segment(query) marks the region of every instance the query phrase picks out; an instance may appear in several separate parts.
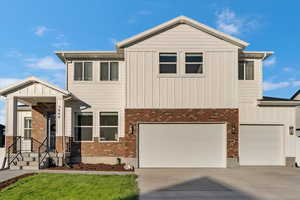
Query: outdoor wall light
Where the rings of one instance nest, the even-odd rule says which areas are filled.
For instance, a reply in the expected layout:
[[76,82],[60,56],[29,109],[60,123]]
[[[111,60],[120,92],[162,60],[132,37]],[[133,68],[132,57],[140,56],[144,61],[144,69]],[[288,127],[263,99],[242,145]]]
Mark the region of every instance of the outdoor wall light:
[[291,126],[289,128],[289,133],[290,135],[294,135],[294,128],[295,127]]
[[134,125],[132,123],[129,127],[129,132],[132,136],[134,133]]

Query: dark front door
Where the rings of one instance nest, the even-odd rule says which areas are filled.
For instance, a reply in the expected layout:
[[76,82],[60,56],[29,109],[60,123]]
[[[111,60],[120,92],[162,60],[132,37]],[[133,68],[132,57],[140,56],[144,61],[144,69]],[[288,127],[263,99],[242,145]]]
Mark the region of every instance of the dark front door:
[[55,150],[56,136],[56,115],[54,114],[50,114],[48,117],[48,142],[50,143],[48,143],[50,150],[50,151],[54,151]]

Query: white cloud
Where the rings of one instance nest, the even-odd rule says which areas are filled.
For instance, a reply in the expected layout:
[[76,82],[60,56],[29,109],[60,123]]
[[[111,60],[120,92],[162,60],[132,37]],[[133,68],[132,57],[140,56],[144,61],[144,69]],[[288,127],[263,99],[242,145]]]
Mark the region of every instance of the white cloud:
[[45,32],[49,30],[46,26],[39,26],[35,28],[35,32],[34,33],[38,36],[40,37],[44,35]]
[[263,87],[265,91],[275,90],[278,89],[287,87],[291,85],[291,83],[287,82],[270,82],[266,81],[263,83]]
[[235,12],[227,8],[216,14],[217,18],[216,24],[218,29],[223,32],[229,34],[234,35],[238,35],[242,33],[243,32],[251,30],[257,27],[257,23],[255,20],[251,19],[252,20],[247,20],[246,18],[238,16],[237,15]]
[[58,48],[62,47],[66,47],[70,45],[70,43],[66,42],[56,42],[58,43],[53,43],[52,46]]
[[56,60],[53,57],[49,56],[45,56],[47,57],[39,58],[31,58],[25,59],[25,62],[27,62],[27,66],[35,68],[51,70],[58,70],[66,68],[64,67],[66,66],[62,63]]
[[273,65],[276,64],[277,60],[275,56],[271,57],[271,58],[266,60],[263,62],[264,66],[268,67]]
[[300,86],[300,81],[293,81],[292,84],[295,88],[296,87]]
[[10,49],[6,55],[9,57],[22,57],[23,55],[20,51],[13,49],[11,51]]
[[113,45],[115,45],[117,43],[117,39],[115,38],[109,38],[109,42]]
[[285,72],[293,72],[295,70],[291,67],[284,67],[283,70]]
[[20,81],[22,79],[12,78],[0,78],[0,88],[4,88],[15,83]]

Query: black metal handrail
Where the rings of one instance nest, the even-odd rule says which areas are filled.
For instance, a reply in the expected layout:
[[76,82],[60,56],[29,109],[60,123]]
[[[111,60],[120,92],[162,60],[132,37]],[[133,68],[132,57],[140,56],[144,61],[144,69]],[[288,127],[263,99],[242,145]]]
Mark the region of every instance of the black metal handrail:
[[[41,165],[44,160],[45,159],[48,154],[49,156],[49,146],[48,137],[46,137],[39,147],[38,150],[38,160],[39,168],[41,168]],[[42,153],[45,153],[43,156]],[[42,149],[43,147],[44,149],[44,150]]]
[[[8,168],[10,168],[11,163],[13,163],[18,157],[21,153],[22,149],[22,137],[20,136],[14,136],[13,138],[13,142],[7,149],[7,154]],[[13,156],[12,158],[10,157]]]

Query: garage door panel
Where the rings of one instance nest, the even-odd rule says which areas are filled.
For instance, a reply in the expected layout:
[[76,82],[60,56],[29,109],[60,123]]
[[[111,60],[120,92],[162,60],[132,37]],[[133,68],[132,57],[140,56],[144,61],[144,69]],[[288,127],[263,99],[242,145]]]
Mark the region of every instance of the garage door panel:
[[243,165],[284,165],[283,146],[283,126],[277,125],[240,125],[240,164]]
[[225,167],[226,148],[225,125],[223,124],[141,124],[139,128],[139,165],[141,168],[146,167]]

